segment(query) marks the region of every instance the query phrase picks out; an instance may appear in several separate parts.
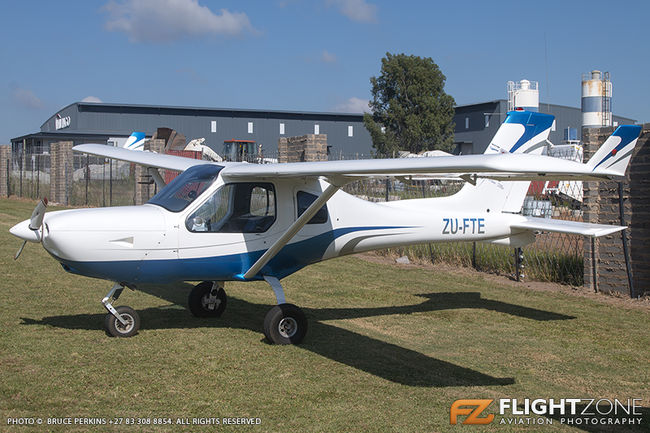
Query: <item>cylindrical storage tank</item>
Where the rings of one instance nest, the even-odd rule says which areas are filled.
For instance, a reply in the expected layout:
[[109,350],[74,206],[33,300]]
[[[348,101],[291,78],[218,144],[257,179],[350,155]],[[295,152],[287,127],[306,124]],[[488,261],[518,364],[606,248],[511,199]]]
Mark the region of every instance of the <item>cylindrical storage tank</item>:
[[534,81],[532,82],[525,79],[515,83],[510,80],[507,84],[509,104],[509,110],[520,109],[537,112],[539,109],[539,100],[538,83]]
[[612,96],[612,85],[608,73],[602,74],[601,71],[595,70],[588,74],[583,75],[582,82],[582,97],[581,101],[582,121],[583,127],[595,127],[612,126],[611,98]]
[[524,79],[519,82],[519,89],[515,93],[515,107],[521,108],[525,110],[537,112],[539,108],[539,95],[537,86],[537,82],[531,82]]

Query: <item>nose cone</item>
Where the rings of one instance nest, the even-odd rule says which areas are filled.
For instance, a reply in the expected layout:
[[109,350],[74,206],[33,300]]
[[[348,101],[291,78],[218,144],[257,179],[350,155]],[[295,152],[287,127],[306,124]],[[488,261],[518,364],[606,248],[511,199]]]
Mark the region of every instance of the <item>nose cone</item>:
[[11,234],[25,241],[37,243],[41,241],[41,237],[40,230],[33,230],[29,228],[30,221],[29,219],[19,223],[14,226],[9,230]]

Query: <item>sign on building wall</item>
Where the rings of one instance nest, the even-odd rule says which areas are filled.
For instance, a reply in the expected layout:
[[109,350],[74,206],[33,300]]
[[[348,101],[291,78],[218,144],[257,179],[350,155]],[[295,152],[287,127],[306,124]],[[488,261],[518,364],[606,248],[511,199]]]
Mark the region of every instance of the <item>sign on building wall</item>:
[[57,114],[55,120],[55,129],[58,130],[65,128],[70,126],[71,122],[71,117],[69,116],[63,117],[59,114]]

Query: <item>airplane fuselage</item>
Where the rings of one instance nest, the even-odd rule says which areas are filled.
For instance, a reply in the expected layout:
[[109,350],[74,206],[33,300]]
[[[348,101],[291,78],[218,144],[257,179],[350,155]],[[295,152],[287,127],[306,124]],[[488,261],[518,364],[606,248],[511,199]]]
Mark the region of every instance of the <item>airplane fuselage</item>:
[[[42,232],[42,245],[69,272],[134,285],[146,283],[162,283],[203,280],[215,281],[244,280],[242,276],[297,218],[300,205],[298,194],[320,195],[328,184],[323,181],[300,182],[284,180],[259,183],[273,192],[270,216],[255,215],[252,219],[270,219],[268,226],[251,232],[227,230],[204,231],[192,229],[193,215],[225,185],[220,177],[183,210],[175,212],[154,204],[138,206],[69,210],[46,213]],[[384,248],[430,242],[494,240],[511,237],[510,220],[522,217],[484,209],[471,212],[456,210],[450,198],[408,200],[376,203],[363,200],[339,190],[327,203],[327,212],[302,228],[297,234],[253,279],[259,279],[266,275],[283,278],[312,263],[349,254]],[[250,186],[248,182],[236,182]]]

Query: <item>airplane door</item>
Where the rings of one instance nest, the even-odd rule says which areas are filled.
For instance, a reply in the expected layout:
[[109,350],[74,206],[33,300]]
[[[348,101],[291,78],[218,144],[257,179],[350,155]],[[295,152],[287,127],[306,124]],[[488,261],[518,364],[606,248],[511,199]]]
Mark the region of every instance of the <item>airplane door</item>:
[[193,211],[188,216],[178,230],[179,236],[178,256],[187,268],[192,270],[192,274],[207,280],[231,279],[236,275],[246,271],[271,244],[278,235],[276,206],[277,202],[275,185],[267,182],[237,182],[223,185]]

